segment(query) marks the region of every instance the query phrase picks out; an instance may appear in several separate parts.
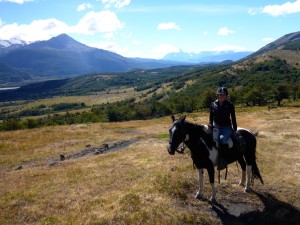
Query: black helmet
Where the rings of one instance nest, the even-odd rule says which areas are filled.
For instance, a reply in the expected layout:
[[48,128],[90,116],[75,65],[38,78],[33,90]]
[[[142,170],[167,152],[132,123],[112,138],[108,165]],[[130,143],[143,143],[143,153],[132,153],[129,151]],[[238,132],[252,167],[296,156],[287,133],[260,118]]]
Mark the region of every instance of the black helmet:
[[228,96],[228,92],[227,88],[223,87],[221,87],[217,89],[217,94],[226,94],[224,95]]

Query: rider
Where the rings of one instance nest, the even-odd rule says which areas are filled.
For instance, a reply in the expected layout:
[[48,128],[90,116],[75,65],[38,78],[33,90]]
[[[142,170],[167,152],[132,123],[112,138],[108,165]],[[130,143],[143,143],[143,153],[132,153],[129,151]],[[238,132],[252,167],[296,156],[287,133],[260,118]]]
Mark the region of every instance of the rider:
[[235,108],[232,102],[228,101],[228,91],[226,87],[221,87],[217,89],[217,93],[218,99],[211,103],[210,110],[209,123],[209,127],[214,129],[214,133],[217,132],[217,142],[219,145],[219,156],[220,154],[218,165],[218,170],[221,170],[227,167],[227,164],[222,156],[227,149],[233,145],[228,146],[228,140],[231,136],[235,137],[237,129],[237,125],[235,112]]

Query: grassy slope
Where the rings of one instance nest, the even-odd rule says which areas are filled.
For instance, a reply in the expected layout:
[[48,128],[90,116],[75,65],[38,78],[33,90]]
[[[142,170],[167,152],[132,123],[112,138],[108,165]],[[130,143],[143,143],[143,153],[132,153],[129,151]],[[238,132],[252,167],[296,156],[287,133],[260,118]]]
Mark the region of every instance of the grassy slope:
[[[170,156],[166,150],[170,118],[163,118],[146,121],[135,121],[120,123],[108,123],[88,124],[59,127],[49,127],[33,130],[25,130],[0,133],[0,224],[222,224],[258,224],[257,221],[273,221],[273,224],[286,224],[296,216],[300,216],[300,173],[299,169],[300,161],[300,117],[299,108],[284,108],[270,110],[256,110],[245,112],[239,111],[237,115],[239,126],[258,131],[258,147],[257,151],[258,165],[265,182],[264,186],[256,181],[254,189],[259,193],[243,193],[243,189],[237,185],[241,173],[234,164],[230,165],[228,179],[217,184],[218,192],[217,196],[220,206],[211,208],[207,201],[200,201],[193,198],[198,186],[197,172],[193,168],[189,154]],[[63,161],[54,166],[47,165],[50,160],[57,160],[61,152],[67,156],[94,147],[100,147],[105,143],[112,145],[127,140],[132,140],[132,144],[120,151],[112,152]],[[187,116],[187,120],[199,123],[207,123],[207,113],[193,113]],[[209,196],[210,189],[206,178],[206,195]],[[23,170],[13,170],[17,165],[23,165]],[[242,209],[246,210],[242,215],[235,212]]]

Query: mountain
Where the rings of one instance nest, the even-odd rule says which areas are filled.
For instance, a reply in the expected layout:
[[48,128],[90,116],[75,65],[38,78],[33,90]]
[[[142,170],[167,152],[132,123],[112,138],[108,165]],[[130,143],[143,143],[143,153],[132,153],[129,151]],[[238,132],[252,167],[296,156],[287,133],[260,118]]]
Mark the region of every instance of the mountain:
[[[5,48],[5,44],[2,44],[0,56],[0,63],[4,64],[9,67],[43,80],[62,78],[83,74],[107,72],[124,72],[139,68],[153,68],[166,67],[180,64],[176,62],[148,59],[141,59],[127,58],[112,52],[87,46],[73,39],[65,34],[63,34],[45,41],[41,41],[12,48],[12,44]],[[5,81],[5,80],[0,72],[0,81]]]
[[[65,79],[53,80],[24,86],[19,89],[0,93],[0,101],[19,99],[41,98],[58,95],[87,94],[106,90],[112,88],[117,88],[121,86],[128,86],[132,87],[133,84],[143,90],[166,82],[175,83],[174,89],[179,87],[189,80],[194,84],[199,78],[199,87],[204,88],[223,85],[230,87],[235,86],[245,86],[263,82],[268,83],[273,85],[286,82],[295,83],[299,82],[300,56],[300,40],[297,36],[297,32],[285,36],[277,40],[277,44],[269,45],[268,50],[264,51],[260,50],[236,62],[218,63],[214,63],[202,65],[198,64],[163,68],[169,61],[164,61],[138,58],[132,59],[125,58],[124,60],[134,60],[135,65],[147,64],[152,63],[156,65],[160,65],[160,69],[150,70],[140,69],[142,68],[120,73],[92,73]],[[53,52],[55,48],[59,52],[65,51],[69,52],[68,47],[76,54],[76,51],[82,54],[87,54],[96,50],[69,39],[66,35],[62,37],[66,40],[58,42],[55,37],[53,42],[44,42],[31,44],[40,50],[50,48]],[[2,76],[2,71],[13,71],[17,74],[21,72],[0,62],[0,73]],[[30,79],[38,79],[30,74]],[[107,80],[107,74],[111,77]],[[114,53],[110,53],[107,55],[114,55]],[[191,85],[188,90],[192,90]],[[22,48],[26,49],[27,45]],[[263,49],[267,49],[266,45]],[[100,51],[96,51],[98,55]],[[31,50],[35,48],[30,47]]]
[[107,51],[89,47],[78,42],[64,34],[46,41],[40,41],[21,47],[9,52],[1,57],[0,58],[0,62],[1,62],[9,66],[34,75],[43,77],[43,76],[59,78],[60,77],[76,75],[87,73],[102,72],[122,72],[134,68],[134,65],[126,58],[114,53]]
[[8,53],[11,51],[12,51],[20,47],[27,45],[28,44],[24,41],[16,39],[12,39],[10,40],[0,40],[0,56]]
[[250,55],[249,56],[249,57],[253,57],[259,55],[260,55],[267,52],[272,50],[277,49],[287,44],[289,44],[295,41],[296,41],[300,40],[300,30],[299,32],[295,32],[288,34],[287,34],[276,40],[263,47],[257,51]]
[[21,46],[27,45],[28,44],[24,41],[17,39],[14,38],[10,40],[0,40],[0,51],[1,49],[13,47],[14,48],[16,46],[20,47]]
[[253,53],[253,52],[248,51],[244,52],[224,51],[203,51],[199,53],[188,53],[181,51],[180,52],[172,53],[167,54],[163,59],[165,60],[169,60],[185,62],[196,63],[213,63],[225,61],[236,61],[241,59]]

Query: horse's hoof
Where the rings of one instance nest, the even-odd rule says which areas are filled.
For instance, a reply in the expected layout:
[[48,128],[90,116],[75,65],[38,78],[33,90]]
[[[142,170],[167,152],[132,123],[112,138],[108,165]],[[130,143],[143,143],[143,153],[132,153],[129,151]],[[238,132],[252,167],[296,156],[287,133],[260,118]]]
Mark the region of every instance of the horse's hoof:
[[243,183],[239,183],[239,186],[244,187],[245,187],[245,184]]
[[249,188],[245,187],[244,190],[245,193],[250,193],[251,192],[251,188],[247,187]]
[[216,199],[211,197],[209,200],[209,203],[213,205],[217,203]]
[[195,199],[201,200],[204,199],[203,194],[198,191],[195,196]]

